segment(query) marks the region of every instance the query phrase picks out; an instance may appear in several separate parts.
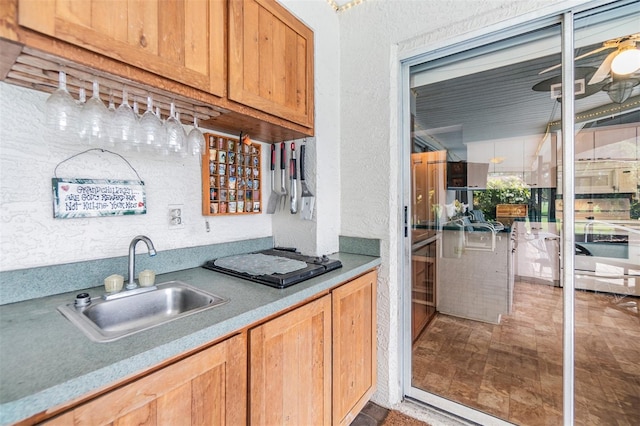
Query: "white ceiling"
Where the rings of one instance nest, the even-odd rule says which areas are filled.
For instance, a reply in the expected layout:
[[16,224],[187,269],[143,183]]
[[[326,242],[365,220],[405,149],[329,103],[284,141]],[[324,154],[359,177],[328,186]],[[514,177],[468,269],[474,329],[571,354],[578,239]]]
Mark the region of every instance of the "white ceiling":
[[[523,170],[533,163],[547,132],[548,123],[560,120],[561,104],[550,96],[550,92],[533,91],[532,87],[542,81],[560,76],[560,69],[540,75],[540,71],[560,62],[560,54],[553,54],[419,86],[412,89],[415,99],[415,136],[433,146],[447,149],[451,161],[466,160],[472,162],[486,162],[495,157],[503,157],[502,163],[495,165],[496,171]],[[601,90],[604,83],[587,87],[587,96],[576,100],[576,113],[592,111],[612,104],[608,94]],[[576,63],[581,69],[585,73],[592,74],[608,54],[608,50],[581,60]],[[626,120],[622,115],[608,113],[600,117],[616,124],[615,120]],[[576,56],[602,46],[598,43],[577,50]],[[640,84],[634,88],[633,96],[640,95]],[[636,112],[633,119],[636,120],[640,112]],[[635,111],[639,111],[639,107],[635,105]]]

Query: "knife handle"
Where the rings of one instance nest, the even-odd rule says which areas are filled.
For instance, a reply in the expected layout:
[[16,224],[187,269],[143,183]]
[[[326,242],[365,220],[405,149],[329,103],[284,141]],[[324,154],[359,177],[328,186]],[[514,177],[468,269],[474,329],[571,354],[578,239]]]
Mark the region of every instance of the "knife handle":
[[296,161],[295,150],[295,143],[291,143],[291,149],[292,157],[290,161],[290,178],[293,179],[297,179]]
[[275,170],[276,164],[276,149],[275,144],[272,144],[271,147],[271,155],[270,170],[273,171]]
[[304,143],[300,148],[300,180],[303,181],[305,180],[305,174],[304,170],[305,166],[305,149],[306,145]]
[[286,166],[286,158],[285,160],[286,149],[285,142],[283,142],[281,143],[280,152],[280,166],[281,170],[285,170]]

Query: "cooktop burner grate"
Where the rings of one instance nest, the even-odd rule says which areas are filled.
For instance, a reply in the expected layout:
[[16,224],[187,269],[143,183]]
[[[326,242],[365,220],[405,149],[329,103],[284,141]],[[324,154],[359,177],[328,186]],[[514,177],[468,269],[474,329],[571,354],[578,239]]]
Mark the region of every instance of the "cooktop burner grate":
[[331,259],[326,256],[318,257],[306,256],[296,252],[295,249],[279,249],[275,248],[252,253],[225,257],[208,261],[202,267],[237,277],[282,289],[338,268],[343,267],[339,260]]

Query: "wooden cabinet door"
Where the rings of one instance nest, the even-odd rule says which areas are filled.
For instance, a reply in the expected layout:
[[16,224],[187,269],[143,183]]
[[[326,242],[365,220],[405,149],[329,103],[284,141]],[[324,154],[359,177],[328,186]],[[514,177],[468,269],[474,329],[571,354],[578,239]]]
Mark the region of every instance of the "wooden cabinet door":
[[313,32],[274,0],[230,0],[229,5],[229,80],[228,95],[229,99],[309,128],[313,128],[313,86],[314,78],[313,47],[314,43]]
[[333,424],[349,425],[358,413],[364,406],[375,389],[377,365],[376,356],[376,286],[377,276],[376,272],[370,272],[332,291],[333,315]]
[[250,394],[249,399],[250,423],[256,425],[325,425],[331,422],[331,296],[327,295],[250,330]]
[[609,129],[606,128],[594,130],[594,157],[598,159],[629,160],[633,160],[637,159],[636,134],[636,127],[621,127],[617,126]]
[[594,131],[582,131],[577,133],[574,137],[575,149],[575,160],[580,161],[595,160],[594,151]]
[[226,60],[225,45],[225,30],[226,2],[222,0],[132,0],[126,1],[90,0],[19,0],[18,19],[19,25],[84,48],[218,96],[224,96],[226,87],[225,76]]
[[109,424],[118,425],[237,425],[246,423],[246,333],[229,339],[131,383],[103,395],[45,423],[51,426],[84,424],[89,425]]

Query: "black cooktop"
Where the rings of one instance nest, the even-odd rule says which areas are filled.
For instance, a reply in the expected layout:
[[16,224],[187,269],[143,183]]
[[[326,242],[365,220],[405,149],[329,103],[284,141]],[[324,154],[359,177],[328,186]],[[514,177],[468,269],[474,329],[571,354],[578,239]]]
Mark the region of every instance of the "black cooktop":
[[328,258],[327,256],[317,257],[303,255],[299,253],[294,249],[284,248],[276,248],[256,252],[256,254],[261,254],[305,262],[306,266],[291,272],[255,275],[216,265],[217,258],[206,262],[203,266],[205,268],[237,277],[282,289],[306,280],[311,278],[342,267],[342,263],[338,260]]

